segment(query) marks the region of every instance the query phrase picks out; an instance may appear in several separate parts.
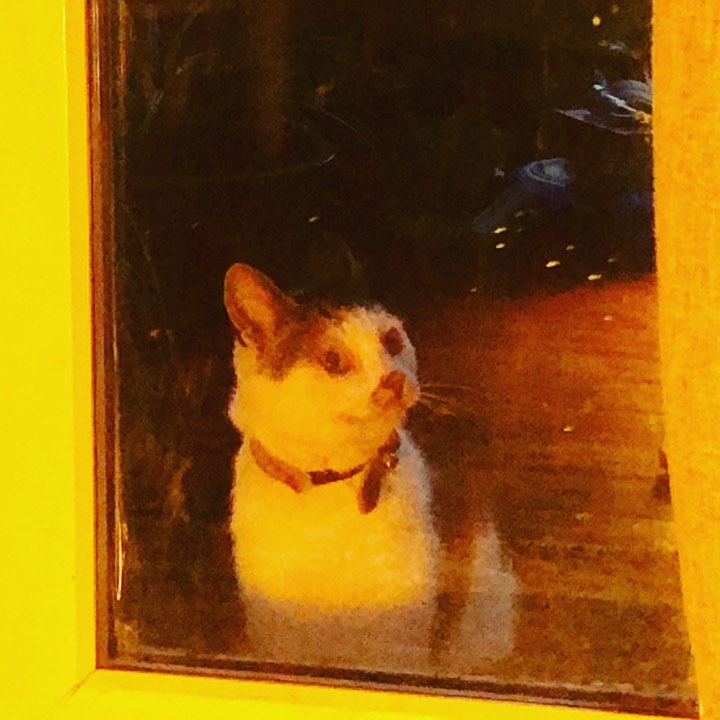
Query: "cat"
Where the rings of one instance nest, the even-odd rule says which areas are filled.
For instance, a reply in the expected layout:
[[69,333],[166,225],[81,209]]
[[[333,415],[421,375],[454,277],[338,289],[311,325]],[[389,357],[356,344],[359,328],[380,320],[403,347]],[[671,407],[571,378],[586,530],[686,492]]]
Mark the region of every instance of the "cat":
[[[236,381],[228,413],[244,440],[235,458],[230,529],[233,542],[235,570],[245,610],[247,639],[253,656],[266,662],[414,674],[474,674],[485,660],[504,656],[512,647],[514,581],[492,521],[477,525],[461,558],[441,546],[433,521],[429,467],[405,426],[407,412],[420,398],[416,352],[400,319],[379,307],[331,307],[295,301],[264,274],[248,265],[234,264],[225,275],[225,305],[235,333],[233,356]],[[440,597],[462,598],[450,631],[443,624]],[[436,640],[443,635],[440,654]]]
[[228,413],[244,440],[235,460],[231,523],[236,572],[245,607],[247,636],[253,651],[267,661],[391,671],[421,671],[427,664],[437,579],[438,542],[431,518],[429,478],[425,462],[403,423],[408,409],[420,398],[415,350],[400,320],[379,307],[324,308],[296,302],[257,269],[237,263],[228,270],[225,281],[225,305],[235,332],[233,358],[237,381]]

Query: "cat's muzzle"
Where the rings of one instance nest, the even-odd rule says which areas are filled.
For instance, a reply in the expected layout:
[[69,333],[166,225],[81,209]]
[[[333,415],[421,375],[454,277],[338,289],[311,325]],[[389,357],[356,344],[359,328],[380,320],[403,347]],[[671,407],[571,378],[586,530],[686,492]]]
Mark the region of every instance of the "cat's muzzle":
[[388,410],[394,407],[405,410],[415,404],[419,398],[419,391],[416,385],[406,374],[399,370],[395,370],[382,377],[377,387],[372,395],[372,400],[374,404],[384,410]]

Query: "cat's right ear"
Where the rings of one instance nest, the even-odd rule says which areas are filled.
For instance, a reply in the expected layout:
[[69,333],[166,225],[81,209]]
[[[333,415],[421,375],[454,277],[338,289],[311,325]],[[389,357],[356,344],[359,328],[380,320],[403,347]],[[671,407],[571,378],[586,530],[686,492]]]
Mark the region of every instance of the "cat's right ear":
[[281,325],[291,320],[298,306],[296,302],[276,286],[273,281],[261,272],[245,264],[234,264],[228,270],[225,277],[224,295],[226,309],[242,344],[246,346],[251,346],[261,355],[273,342]]

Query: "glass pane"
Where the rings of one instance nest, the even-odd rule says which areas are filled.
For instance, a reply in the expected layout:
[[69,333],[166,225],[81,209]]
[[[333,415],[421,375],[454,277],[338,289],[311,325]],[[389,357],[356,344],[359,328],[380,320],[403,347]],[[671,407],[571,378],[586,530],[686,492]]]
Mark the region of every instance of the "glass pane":
[[682,612],[663,439],[653,236],[649,1],[441,0],[342,2],[338,0],[119,0],[93,4],[96,225],[100,492],[101,663],[115,667],[149,667],[500,696],[689,715],[695,708],[690,655]]

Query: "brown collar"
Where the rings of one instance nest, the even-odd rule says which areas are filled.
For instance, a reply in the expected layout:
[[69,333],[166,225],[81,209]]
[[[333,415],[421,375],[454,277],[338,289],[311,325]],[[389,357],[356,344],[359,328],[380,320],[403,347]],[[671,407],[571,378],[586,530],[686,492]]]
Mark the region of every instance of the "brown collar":
[[298,493],[306,490],[309,486],[322,485],[351,478],[367,468],[367,474],[358,493],[358,505],[361,513],[366,514],[373,510],[378,504],[382,482],[386,474],[398,465],[397,451],[400,445],[400,438],[397,431],[393,431],[384,445],[380,447],[373,457],[367,461],[347,471],[324,470],[307,472],[293,466],[271,455],[258,440],[250,438],[249,447],[255,461],[261,470],[271,477],[284,483]]

